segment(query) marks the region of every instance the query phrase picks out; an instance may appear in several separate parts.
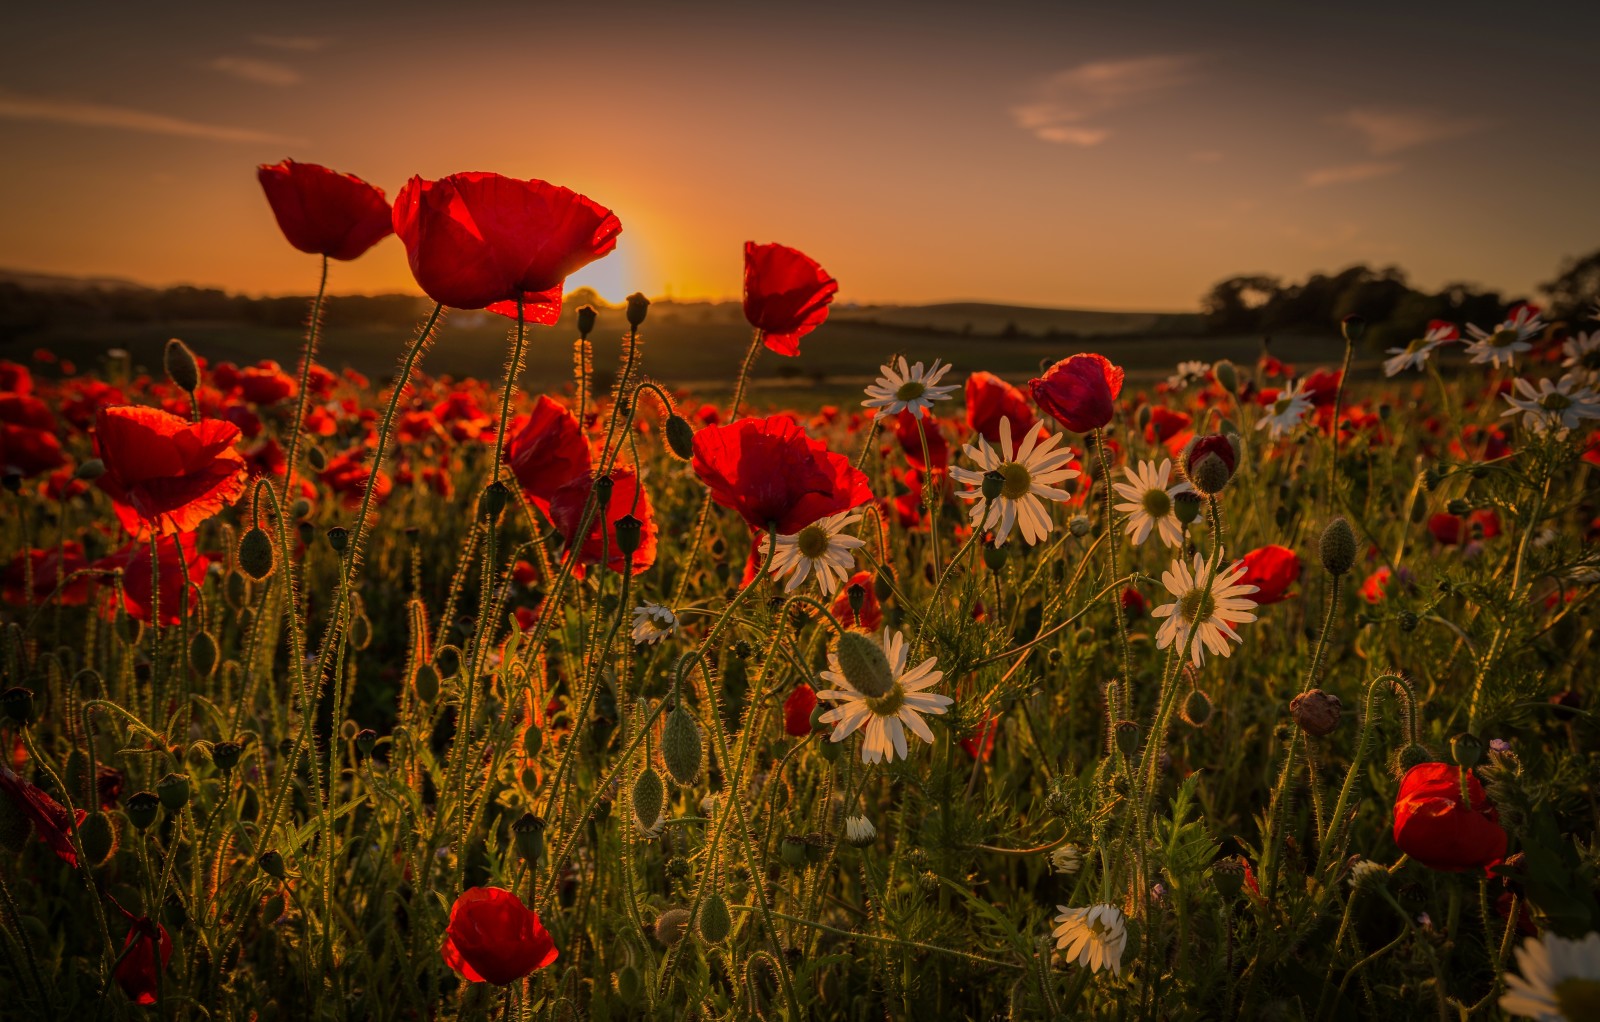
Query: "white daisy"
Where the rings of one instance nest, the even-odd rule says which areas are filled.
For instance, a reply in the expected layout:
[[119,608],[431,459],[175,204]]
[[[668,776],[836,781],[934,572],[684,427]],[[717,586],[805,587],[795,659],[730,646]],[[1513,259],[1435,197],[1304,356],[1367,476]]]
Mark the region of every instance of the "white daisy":
[[1515,952],[1521,975],[1509,972],[1504,975],[1509,990],[1500,998],[1499,1005],[1507,1014],[1552,1022],[1576,1022],[1600,1017],[1600,933],[1591,932],[1581,940],[1570,940],[1551,934],[1526,940]]
[[1167,379],[1168,387],[1174,390],[1182,390],[1194,383],[1205,380],[1212,368],[1211,364],[1196,360],[1181,361],[1176,368],[1176,372]]
[[824,594],[832,595],[855,570],[854,550],[865,545],[865,540],[842,534],[844,528],[861,520],[860,512],[846,511],[821,519],[792,535],[778,535],[770,573],[776,577],[789,575],[784,591],[792,592],[799,588],[813,571]]
[[1591,332],[1574,335],[1564,342],[1562,350],[1565,357],[1561,365],[1566,369],[1579,373],[1592,382],[1600,379],[1600,329]]
[[1459,339],[1459,331],[1456,325],[1436,320],[1431,322],[1425,336],[1413,340],[1403,348],[1388,348],[1387,353],[1393,357],[1384,360],[1383,367],[1386,377],[1393,377],[1407,369],[1420,370],[1426,365],[1433,351],[1442,345]]
[[1083,859],[1083,852],[1076,844],[1068,843],[1053,850],[1049,855],[1052,871],[1056,873],[1070,875],[1076,874],[1081,870]]
[[1269,407],[1269,411],[1256,421],[1256,429],[1268,429],[1270,437],[1276,441],[1294,429],[1313,406],[1306,390],[1305,380],[1301,379],[1290,389],[1282,390]]
[[1199,628],[1192,646],[1191,662],[1197,667],[1202,664],[1204,650],[1226,657],[1232,652],[1228,640],[1243,641],[1233,627],[1234,623],[1254,621],[1256,603],[1247,596],[1258,591],[1258,586],[1236,584],[1248,568],[1242,560],[1218,572],[1207,593],[1204,558],[1196,553],[1193,570],[1181,560],[1175,560],[1162,577],[1162,583],[1177,600],[1153,609],[1152,617],[1166,619],[1157,632],[1157,648],[1164,649],[1170,646],[1181,649],[1191,629]]
[[655,644],[673,633],[677,625],[676,613],[664,606],[647,602],[635,608],[632,613],[633,623],[631,633],[632,640],[636,645],[647,644]]
[[1584,384],[1578,373],[1568,373],[1555,383],[1548,378],[1540,379],[1537,387],[1525,378],[1517,378],[1514,383],[1520,398],[1511,394],[1503,395],[1511,407],[1502,413],[1502,417],[1522,414],[1524,427],[1537,432],[1554,432],[1563,435],[1587,420],[1600,418],[1600,394]]
[[1467,351],[1472,356],[1471,362],[1475,364],[1487,363],[1494,367],[1511,366],[1517,354],[1531,350],[1531,340],[1543,330],[1544,324],[1535,307],[1524,304],[1516,307],[1509,318],[1497,326],[1493,332],[1485,331],[1475,325],[1469,324],[1467,329],[1473,340],[1468,344]]
[[845,841],[855,847],[863,847],[873,842],[877,836],[877,831],[872,821],[863,815],[855,815],[846,818],[844,822]]
[[1129,483],[1113,483],[1114,489],[1128,502],[1115,505],[1116,510],[1128,514],[1127,531],[1134,545],[1142,545],[1154,527],[1158,528],[1161,540],[1170,547],[1181,547],[1184,540],[1184,527],[1175,517],[1173,497],[1180,493],[1194,490],[1189,482],[1180,482],[1169,486],[1173,465],[1171,459],[1164,459],[1158,468],[1153,461],[1140,461],[1137,470],[1124,466],[1122,470],[1129,479]]
[[1074,961],[1094,972],[1108,967],[1114,976],[1120,976],[1121,961],[1127,942],[1126,924],[1122,911],[1114,905],[1103,904],[1082,908],[1074,908],[1058,905],[1057,925],[1051,933],[1067,961]]
[[[1055,485],[1079,476],[1078,470],[1066,467],[1073,455],[1068,448],[1055,449],[1065,434],[1057,433],[1038,444],[1039,430],[1032,429],[1019,448],[1013,446],[1009,417],[1000,422],[1000,448],[998,452],[980,435],[976,446],[965,444],[964,453],[978,464],[976,471],[952,465],[950,472],[952,479],[970,488],[958,495],[974,503],[970,516],[973,527],[993,530],[995,547],[1004,545],[1014,525],[1019,526],[1024,542],[1032,546],[1051,532],[1051,521],[1044,501],[1066,502],[1070,495]],[[983,477],[988,471],[998,471],[1004,478],[1000,496],[985,503],[982,498]]]
[[939,385],[939,380],[953,367],[936,359],[932,367],[925,372],[921,361],[909,366],[905,357],[900,355],[896,363],[881,365],[881,374],[875,383],[865,388],[868,399],[862,402],[863,406],[877,409],[876,418],[886,418],[907,409],[914,415],[919,415],[936,401],[945,400],[957,389],[957,385]]
[[929,658],[908,672],[906,666],[909,649],[902,633],[885,628],[881,639],[855,629],[842,635],[828,655],[829,668],[819,676],[836,687],[817,692],[818,699],[840,704],[819,716],[820,723],[836,725],[829,739],[837,743],[860,729],[863,735],[862,758],[865,763],[892,762],[895,757],[907,758],[906,729],[922,740],[931,744],[935,738],[920,714],[943,714],[954,699],[925,691],[942,680],[943,672],[934,669],[935,659]]

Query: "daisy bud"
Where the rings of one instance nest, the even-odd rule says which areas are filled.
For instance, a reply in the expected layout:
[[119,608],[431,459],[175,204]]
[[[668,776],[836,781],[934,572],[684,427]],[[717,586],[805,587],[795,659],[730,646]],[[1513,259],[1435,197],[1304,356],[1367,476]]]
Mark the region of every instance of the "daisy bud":
[[1190,490],[1186,490],[1171,496],[1174,515],[1181,524],[1186,525],[1193,523],[1199,516],[1203,501],[1200,495]]
[[173,338],[166,343],[164,354],[164,366],[170,380],[183,391],[192,394],[199,387],[199,370],[195,355],[181,339]]
[[76,829],[86,857],[90,865],[97,866],[103,864],[117,848],[117,832],[114,824],[107,814],[97,811],[89,814]]
[[720,893],[712,890],[701,903],[698,920],[699,935],[705,943],[714,945],[722,943],[730,934],[732,923],[731,916],[726,902]]
[[1468,732],[1463,732],[1451,738],[1451,750],[1452,758],[1457,765],[1466,768],[1472,768],[1480,759],[1483,752],[1483,743],[1479,737]]
[[342,553],[347,545],[348,537],[348,530],[341,526],[335,526],[328,530],[326,537],[330,547],[336,552]]
[[103,461],[97,457],[82,462],[73,473],[74,478],[86,482],[95,480],[104,474],[106,467]]
[[264,580],[272,574],[275,564],[275,552],[271,538],[265,530],[258,526],[247,531],[240,541],[237,553],[237,563],[244,572],[257,581]]
[[258,864],[263,871],[275,879],[282,880],[286,879],[287,873],[281,853],[275,850],[269,850],[261,855],[258,859]]
[[1181,460],[1185,475],[1198,491],[1208,495],[1220,493],[1226,486],[1237,468],[1241,452],[1239,438],[1231,434],[1210,434],[1193,438],[1182,452]]
[[596,323],[596,311],[591,305],[584,305],[577,310],[577,326],[581,337],[586,339],[595,327]]
[[625,555],[630,555],[639,549],[642,538],[642,521],[632,514],[622,516],[613,524],[619,550]]
[[655,922],[654,930],[656,939],[666,946],[676,945],[687,932],[690,920],[690,910],[679,907],[673,907],[662,912]]
[[859,848],[872,844],[877,836],[877,831],[872,821],[863,815],[854,815],[846,818],[844,822],[845,840],[848,844]]
[[143,831],[153,824],[161,807],[160,799],[154,792],[142,791],[130,796],[123,806],[130,822],[136,829]]
[[1218,892],[1224,900],[1230,902],[1238,898],[1243,888],[1244,874],[1244,865],[1236,855],[1218,860],[1212,867],[1212,881]]
[[630,325],[636,328],[645,321],[650,303],[649,299],[641,293],[637,292],[626,297],[626,317]]
[[852,629],[840,635],[835,648],[841,672],[852,687],[868,698],[880,698],[890,693],[895,684],[893,671],[881,643],[864,631]]
[[654,827],[661,815],[665,800],[664,785],[660,776],[652,767],[646,766],[634,783],[633,792],[633,806],[636,821],[641,828],[648,829]]
[[169,773],[158,781],[156,787],[157,795],[163,807],[170,813],[178,813],[188,804],[190,797],[190,780],[185,774]]
[[1237,370],[1231,361],[1224,359],[1216,362],[1213,366],[1212,372],[1218,384],[1225,390],[1231,394],[1237,393],[1238,387],[1238,381]]
[[1339,724],[1342,713],[1342,702],[1337,696],[1319,689],[1311,689],[1295,696],[1289,703],[1290,714],[1304,732],[1315,737],[1322,737],[1331,733]]
[[1339,517],[1333,520],[1325,527],[1320,540],[1320,559],[1326,571],[1335,576],[1342,576],[1350,571],[1356,559],[1356,540],[1351,526],[1345,518]]
[[1082,850],[1076,844],[1068,843],[1053,850],[1049,856],[1052,870],[1056,873],[1067,875],[1074,875],[1081,871],[1083,856]]
[[1436,467],[1431,466],[1424,470],[1422,478],[1423,488],[1431,492],[1437,488],[1443,478],[1443,473]]
[[674,413],[669,416],[665,428],[666,439],[669,447],[676,456],[685,461],[691,461],[694,456],[693,442],[694,430],[689,421],[680,415]]
[[16,723],[26,725],[31,724],[35,718],[34,694],[30,689],[18,686],[6,690],[0,696],[0,704],[9,718]]
[[543,858],[546,820],[530,812],[525,812],[511,827],[517,852],[530,868],[536,867]]
[[1381,864],[1369,859],[1360,859],[1351,865],[1349,880],[1351,887],[1357,890],[1378,890],[1387,886],[1390,874],[1388,869]]
[[699,726],[680,701],[668,715],[663,728],[661,743],[662,757],[669,775],[680,785],[691,785],[700,774],[702,763],[702,739]]
[[1352,344],[1359,342],[1365,333],[1366,321],[1359,315],[1352,314],[1344,317],[1341,321],[1341,331],[1345,339]]

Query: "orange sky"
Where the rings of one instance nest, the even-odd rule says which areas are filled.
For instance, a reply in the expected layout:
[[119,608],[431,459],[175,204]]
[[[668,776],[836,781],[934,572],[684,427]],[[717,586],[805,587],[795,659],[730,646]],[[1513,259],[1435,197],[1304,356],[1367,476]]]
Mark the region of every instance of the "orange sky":
[[[1590,69],[1597,17],[1479,5],[1342,5],[1336,14],[1250,3],[1195,13],[1192,5],[1147,5],[1134,15],[1114,7],[1023,4],[878,7],[825,2],[792,9],[702,2],[538,15],[527,5],[285,4],[252,17],[214,4],[166,3],[159,18],[133,6],[35,5],[10,34],[29,43],[0,69],[0,185],[10,200],[0,228],[0,267],[218,286],[250,293],[304,292],[315,284],[315,261],[283,243],[254,179],[254,165],[287,156],[355,173],[394,193],[409,175],[485,169],[566,184],[615,209],[625,226],[617,253],[573,279],[608,295],[736,296],[745,239],[789,243],[810,253],[841,281],[843,300],[914,302],[962,298],[1087,307],[1189,309],[1214,280],[1242,271],[1297,276],[1361,261],[1404,266],[1422,287],[1462,279],[1518,293],[1551,276],[1562,258],[1600,247],[1600,209],[1592,198],[1600,142]],[[416,291],[393,238],[359,261],[335,266],[335,291]]]

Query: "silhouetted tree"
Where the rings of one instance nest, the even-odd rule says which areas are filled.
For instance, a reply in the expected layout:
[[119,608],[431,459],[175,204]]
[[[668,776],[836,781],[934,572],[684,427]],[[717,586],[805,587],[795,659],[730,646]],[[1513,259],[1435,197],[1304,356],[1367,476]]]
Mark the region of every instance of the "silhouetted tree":
[[1600,295],[1600,249],[1581,257],[1569,258],[1563,262],[1559,276],[1555,279],[1540,285],[1540,290],[1549,297],[1548,318],[1568,321],[1589,318]]

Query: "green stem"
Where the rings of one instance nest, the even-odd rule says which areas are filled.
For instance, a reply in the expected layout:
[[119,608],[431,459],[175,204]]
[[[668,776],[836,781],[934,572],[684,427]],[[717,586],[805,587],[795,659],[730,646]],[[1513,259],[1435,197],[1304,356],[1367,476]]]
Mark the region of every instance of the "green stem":
[[289,426],[282,499],[285,505],[289,504],[295,474],[300,443],[308,401],[308,391],[311,371],[319,338],[323,304],[328,280],[329,260],[325,254],[321,260],[321,269],[319,287],[312,305],[303,359],[298,384],[298,395],[293,419]]

